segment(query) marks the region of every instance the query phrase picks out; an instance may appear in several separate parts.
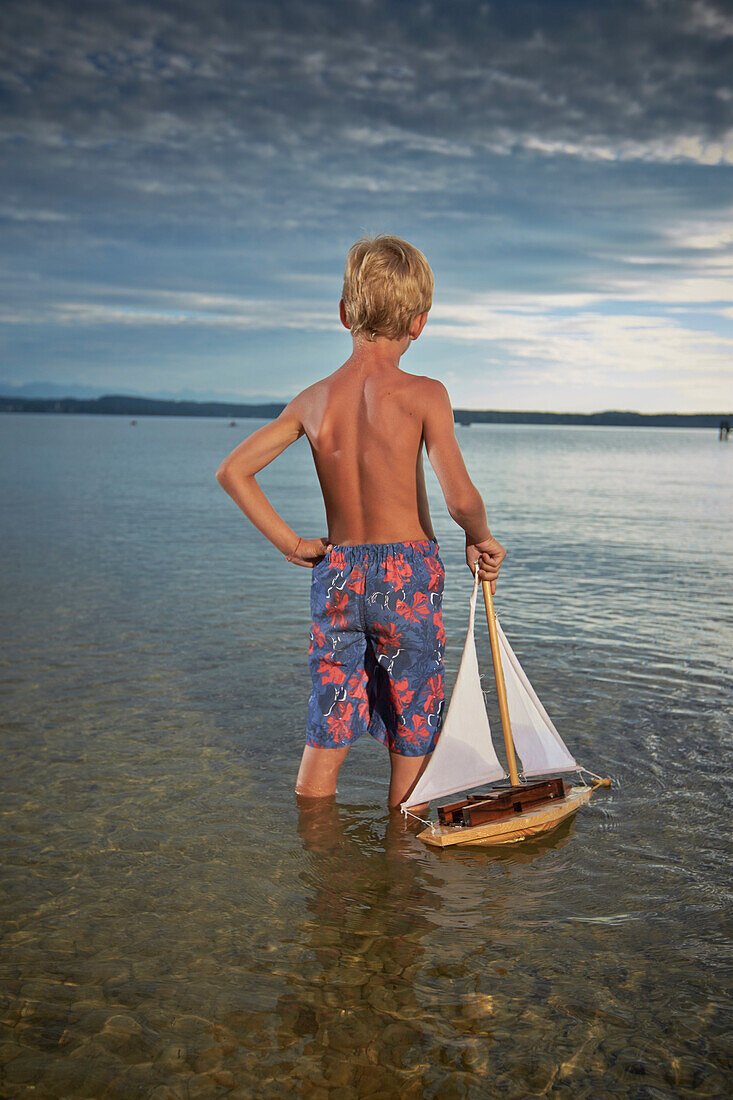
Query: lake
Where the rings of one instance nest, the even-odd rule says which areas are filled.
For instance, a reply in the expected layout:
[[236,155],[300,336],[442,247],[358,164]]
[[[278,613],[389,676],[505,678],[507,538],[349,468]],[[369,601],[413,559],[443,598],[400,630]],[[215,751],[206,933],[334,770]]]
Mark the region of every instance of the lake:
[[[294,795],[308,698],[309,571],[288,564],[248,522],[214,480],[220,459],[262,422],[201,419],[8,414],[0,417],[2,535],[3,934],[0,1093],[8,1097],[387,1097],[720,1097],[730,1091],[730,851],[733,616],[733,447],[708,430],[482,425],[456,429],[470,472],[483,494],[493,532],[508,549],[494,601],[504,628],[546,708],[577,759],[614,783],[548,838],[499,849],[430,849],[386,807],[389,766],[387,751],[367,736],[357,742],[342,769],[336,801],[299,810]],[[307,442],[302,439],[261,474],[260,483],[292,528],[308,537],[327,533]],[[434,523],[447,573],[444,600],[448,687],[456,675],[472,586],[461,539],[428,472]],[[499,732],[487,632],[479,616],[477,638],[493,730]]]

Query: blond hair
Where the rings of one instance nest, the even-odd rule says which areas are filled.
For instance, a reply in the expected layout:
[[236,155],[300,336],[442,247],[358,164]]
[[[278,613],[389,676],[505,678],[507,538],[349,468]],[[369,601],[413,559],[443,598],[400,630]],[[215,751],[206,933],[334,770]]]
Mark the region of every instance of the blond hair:
[[350,248],[347,258],[342,295],[348,324],[353,335],[363,335],[372,341],[380,336],[395,339],[406,336],[413,318],[431,308],[434,285],[433,273],[423,253],[400,237],[381,234],[372,238],[362,238]]

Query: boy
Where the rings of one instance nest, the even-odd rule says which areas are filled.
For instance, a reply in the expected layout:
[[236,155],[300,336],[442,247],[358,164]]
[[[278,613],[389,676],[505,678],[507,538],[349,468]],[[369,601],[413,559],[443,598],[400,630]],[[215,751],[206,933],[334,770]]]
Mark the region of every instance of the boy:
[[[390,749],[391,773],[388,804],[391,811],[407,798],[429,760],[442,726],[444,634],[440,607],[444,576],[429,512],[422,462],[423,443],[439,481],[450,515],[465,531],[467,564],[494,587],[505,552],[489,531],[483,501],[469,477],[455,436],[452,407],[445,387],[438,380],[403,373],[399,359],[424,328],[433,298],[433,274],[422,252],[397,237],[382,235],[356,242],[349,251],[340,306],[340,319],[353,336],[353,354],[339,369],[294,397],[276,420],[254,432],[223,461],[216,475],[219,483],[258,529],[293,563],[312,569],[310,662],[313,685],[309,702],[306,742],[295,789],[298,796],[316,798],[335,794],[338,772],[354,740],[367,730]],[[308,437],[324,499],[329,538],[300,538],[273,509],[254,476],[303,433]]]

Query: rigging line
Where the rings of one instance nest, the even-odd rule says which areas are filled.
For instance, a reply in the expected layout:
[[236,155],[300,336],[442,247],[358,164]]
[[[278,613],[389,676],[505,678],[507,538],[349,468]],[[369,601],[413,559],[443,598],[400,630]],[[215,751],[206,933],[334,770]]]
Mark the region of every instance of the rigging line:
[[583,766],[578,766],[577,770],[580,773],[585,773],[597,780],[601,780],[602,777],[598,775],[589,769]]
[[401,811],[404,817],[408,815],[419,821],[423,824],[429,827],[434,830],[434,825],[431,821],[427,821],[424,819],[413,813],[408,809],[403,808]]
[[612,787],[612,782],[610,778],[606,777],[605,778],[598,776],[587,768],[581,767],[580,770],[593,777],[595,781],[591,788],[594,790],[599,787],[610,788]]

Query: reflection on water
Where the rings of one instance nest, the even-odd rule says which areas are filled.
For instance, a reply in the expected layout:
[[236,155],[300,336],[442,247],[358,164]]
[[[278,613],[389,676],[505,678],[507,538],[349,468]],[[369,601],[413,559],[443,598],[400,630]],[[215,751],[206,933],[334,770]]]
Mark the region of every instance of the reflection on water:
[[[358,741],[342,770],[337,798],[313,802],[293,796],[307,692],[308,577],[271,554],[216,486],[212,473],[232,442],[223,422],[143,420],[133,429],[117,418],[8,416],[2,422],[4,600],[0,612],[6,645],[0,670],[4,769],[1,1095],[11,1097],[332,1097],[720,1096],[726,1094],[729,942],[724,922],[731,900],[724,808],[730,803],[731,517],[728,450],[699,432],[503,428],[462,431],[467,458],[510,553],[496,602],[503,624],[541,697],[579,758],[616,783],[548,838],[502,849],[427,849],[398,814],[387,813],[388,760],[373,741]],[[320,534],[317,483],[295,449],[263,479],[291,524]],[[469,581],[459,542],[436,503],[436,527],[447,569],[448,678],[455,676]]]

